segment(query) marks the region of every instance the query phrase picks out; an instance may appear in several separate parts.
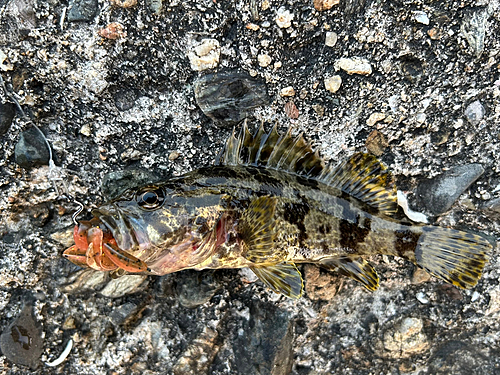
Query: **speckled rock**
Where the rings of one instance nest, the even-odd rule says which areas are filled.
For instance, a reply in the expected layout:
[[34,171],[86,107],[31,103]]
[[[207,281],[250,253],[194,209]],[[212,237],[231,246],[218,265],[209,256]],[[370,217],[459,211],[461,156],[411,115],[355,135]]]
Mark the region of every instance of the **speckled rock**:
[[464,114],[467,119],[472,125],[476,125],[481,121],[485,114],[485,109],[481,102],[477,100],[469,104],[465,110]]
[[476,7],[478,8],[467,9],[466,14],[463,19],[461,26],[461,32],[465,37],[474,55],[477,57],[481,56],[484,49],[486,22],[490,15],[487,7]]
[[484,168],[479,164],[468,164],[454,167],[442,174],[430,180],[421,182],[417,189],[417,195],[428,210],[432,213],[436,215],[442,214],[448,210],[465,190],[484,173]]
[[400,357],[409,357],[415,354],[421,353],[429,348],[429,342],[424,332],[422,331],[423,327],[423,323],[421,319],[408,317],[391,327],[384,335],[384,348],[390,352],[389,356]]
[[36,369],[39,365],[40,358],[43,350],[43,345],[42,330],[39,324],[33,319],[32,304],[26,303],[19,316],[5,329],[0,338],[0,346],[2,353],[11,361],[17,364],[30,367],[32,369]]
[[30,128],[20,134],[18,142],[15,147],[15,160],[18,165],[24,168],[29,168],[41,165],[48,165],[49,159],[49,151],[46,143],[39,131],[35,128]]

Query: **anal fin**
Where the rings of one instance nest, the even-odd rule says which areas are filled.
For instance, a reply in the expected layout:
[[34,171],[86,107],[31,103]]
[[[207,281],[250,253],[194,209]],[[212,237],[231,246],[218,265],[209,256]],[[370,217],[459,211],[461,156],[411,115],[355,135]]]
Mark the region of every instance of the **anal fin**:
[[329,270],[339,271],[341,273],[363,284],[368,289],[372,291],[376,290],[379,285],[379,278],[374,268],[364,259],[360,257],[344,256],[341,257],[321,259],[320,265]]
[[273,265],[257,266],[249,267],[261,281],[275,292],[286,296],[287,297],[297,299],[303,294],[303,281],[300,273],[294,263],[279,263]]

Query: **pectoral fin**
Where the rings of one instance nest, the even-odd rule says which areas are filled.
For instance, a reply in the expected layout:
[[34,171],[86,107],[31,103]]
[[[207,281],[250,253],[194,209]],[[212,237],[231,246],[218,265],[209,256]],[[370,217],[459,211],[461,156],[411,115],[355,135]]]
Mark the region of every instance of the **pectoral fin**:
[[279,263],[279,264],[263,266],[255,266],[250,268],[263,283],[277,293],[282,294],[290,298],[298,299],[303,294],[303,281],[300,273],[294,263]]
[[255,263],[273,263],[277,256],[274,252],[274,241],[275,233],[274,229],[275,223],[274,216],[277,199],[274,197],[264,196],[255,199],[250,203],[248,209],[243,213],[238,226],[238,230],[245,246],[245,250],[244,257]]
[[367,261],[360,257],[343,256],[343,257],[323,259],[320,264],[323,267],[330,270],[335,270],[363,284],[368,289],[372,291],[376,290],[379,285],[379,278],[375,270]]

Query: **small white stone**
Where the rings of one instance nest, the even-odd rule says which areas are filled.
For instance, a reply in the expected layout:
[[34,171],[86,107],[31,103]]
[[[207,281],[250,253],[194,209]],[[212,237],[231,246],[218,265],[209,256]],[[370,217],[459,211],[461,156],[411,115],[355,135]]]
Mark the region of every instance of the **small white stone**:
[[334,32],[327,32],[326,34],[325,41],[325,45],[330,47],[334,47],[336,44],[338,39],[338,35]]
[[426,25],[429,25],[429,19],[426,13],[422,11],[415,11],[413,15],[416,22]]
[[476,291],[474,291],[471,298],[471,302],[476,302],[474,301],[478,300],[481,295]]
[[416,295],[417,300],[423,304],[427,304],[429,303],[429,299],[423,294],[425,293],[419,292]]
[[373,112],[375,113],[372,113],[368,119],[367,118],[366,124],[370,126],[374,126],[377,122],[384,120],[386,117],[385,113],[377,112]]
[[292,86],[289,86],[282,89],[281,88],[280,95],[283,97],[289,97],[294,96],[296,92]]
[[82,126],[80,130],[80,133],[88,137],[89,136],[91,135],[91,128],[89,124],[86,124]]
[[342,83],[342,78],[338,75],[334,75],[336,76],[329,77],[324,80],[325,89],[332,93],[333,93],[337,92],[340,88]]
[[280,7],[277,12],[277,14],[275,20],[277,24],[280,28],[289,28],[294,17],[294,14],[284,8],[285,7]]
[[269,66],[272,60],[270,56],[266,54],[259,54],[257,58],[260,67],[265,67]]
[[371,65],[369,61],[363,58],[357,57],[351,58],[342,58],[336,61],[334,65],[337,70],[341,69],[345,71],[351,75],[353,74],[368,75],[372,73],[372,69]]
[[214,68],[218,65],[220,56],[220,47],[219,42],[215,39],[203,39],[200,44],[196,45],[189,53],[188,51],[188,57],[190,61],[191,68],[196,71],[201,71]]
[[425,123],[426,119],[426,117],[425,113],[420,112],[416,115],[415,119],[417,123],[421,124]]

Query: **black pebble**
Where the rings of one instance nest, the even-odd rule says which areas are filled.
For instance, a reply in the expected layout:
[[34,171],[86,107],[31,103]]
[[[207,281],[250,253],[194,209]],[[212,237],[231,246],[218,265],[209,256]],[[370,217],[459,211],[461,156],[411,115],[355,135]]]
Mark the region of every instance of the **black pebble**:
[[31,304],[26,304],[20,314],[4,331],[0,337],[0,347],[3,353],[9,360],[18,365],[28,366],[32,369],[37,369],[43,349],[42,330],[40,326],[34,319],[32,313],[32,308]]
[[67,15],[68,21],[91,21],[95,16],[97,12],[98,6],[98,0],[69,0],[69,10]]
[[114,101],[117,108],[121,111],[125,111],[131,109],[134,105],[137,98],[137,94],[135,90],[131,89],[122,89],[117,92],[114,96]]
[[18,165],[24,168],[29,168],[41,165],[48,165],[50,155],[45,140],[36,128],[30,128],[20,134],[19,140],[15,147],[15,160]]
[[9,102],[3,103],[0,102],[0,136],[6,134],[9,129],[11,125],[16,112],[15,105]]

